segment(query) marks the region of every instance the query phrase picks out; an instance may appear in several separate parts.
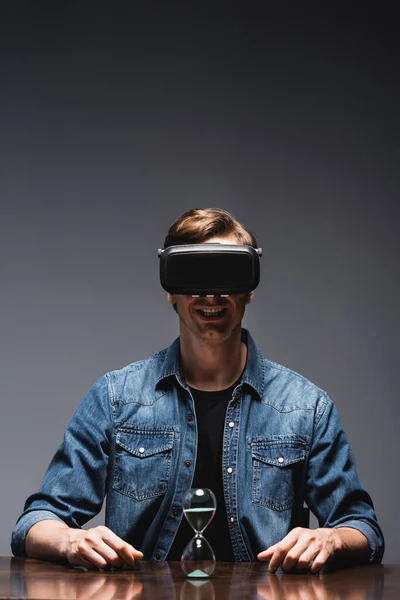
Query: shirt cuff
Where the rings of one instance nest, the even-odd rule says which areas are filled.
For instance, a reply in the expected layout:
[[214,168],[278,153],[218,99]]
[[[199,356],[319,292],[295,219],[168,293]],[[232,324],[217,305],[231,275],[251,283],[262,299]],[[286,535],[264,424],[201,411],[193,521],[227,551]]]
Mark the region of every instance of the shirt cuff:
[[372,527],[364,521],[358,520],[353,519],[346,522],[341,522],[340,525],[337,525],[333,528],[337,528],[347,527],[355,529],[361,532],[366,538],[368,542],[370,550],[369,563],[380,562],[382,558],[383,550],[383,546],[381,540]]
[[31,527],[40,521],[49,520],[56,520],[66,524],[60,517],[50,511],[44,510],[35,510],[27,513],[19,519],[12,533],[11,548],[14,556],[23,557],[27,556],[25,549],[25,539]]

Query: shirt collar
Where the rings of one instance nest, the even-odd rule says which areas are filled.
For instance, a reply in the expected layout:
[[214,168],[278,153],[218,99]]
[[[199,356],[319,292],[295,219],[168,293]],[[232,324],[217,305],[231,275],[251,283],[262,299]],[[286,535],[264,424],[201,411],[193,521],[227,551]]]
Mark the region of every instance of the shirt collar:
[[162,370],[160,375],[157,379],[156,386],[163,380],[169,377],[174,376],[176,377],[179,383],[183,386],[185,386],[185,381],[183,375],[181,366],[180,353],[180,339],[179,337],[174,340],[174,342],[167,348],[166,352]]
[[247,346],[247,360],[242,382],[250,386],[255,391],[261,400],[263,396],[265,377],[265,363],[262,355],[255,343],[252,337],[247,329],[242,328],[242,340]]

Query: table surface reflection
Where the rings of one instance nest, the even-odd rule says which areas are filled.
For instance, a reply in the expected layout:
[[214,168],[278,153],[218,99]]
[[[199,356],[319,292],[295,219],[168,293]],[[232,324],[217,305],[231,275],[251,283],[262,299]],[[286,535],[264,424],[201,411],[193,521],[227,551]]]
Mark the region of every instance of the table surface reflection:
[[339,570],[321,575],[269,574],[265,563],[218,563],[212,577],[206,581],[187,579],[182,572],[179,562],[163,562],[143,561],[130,570],[122,570],[111,572],[83,571],[64,566],[36,560],[4,557],[0,559],[0,599],[11,598],[46,600],[94,599],[109,600],[254,600],[400,600],[400,565],[372,565]]

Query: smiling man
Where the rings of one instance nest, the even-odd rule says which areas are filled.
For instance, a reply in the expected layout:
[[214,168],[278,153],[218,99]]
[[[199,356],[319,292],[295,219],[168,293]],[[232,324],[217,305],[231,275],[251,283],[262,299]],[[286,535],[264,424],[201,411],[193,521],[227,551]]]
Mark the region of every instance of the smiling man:
[[[225,384],[234,382],[243,370],[246,362],[246,345],[241,340],[241,324],[246,306],[250,303],[253,296],[253,291],[247,294],[237,294],[229,296],[193,297],[186,295],[168,293],[168,301],[174,305],[180,320],[180,350],[183,369],[186,377],[186,383],[200,389],[224,389]],[[206,243],[231,244],[239,244],[236,236],[232,233],[223,237],[216,236],[207,239]]]
[[[140,559],[179,560],[185,546],[193,534],[182,514],[183,497],[190,487],[207,487],[215,492],[218,508],[206,534],[218,560],[237,561],[268,560],[270,571],[308,568],[314,573],[329,561],[352,563],[380,562],[383,554],[383,536],[375,516],[372,501],[356,474],[354,457],[334,405],[325,392],[300,375],[264,357],[242,325],[243,315],[257,288],[260,253],[254,235],[226,211],[219,209],[194,209],[181,216],[171,226],[160,254],[160,280],[179,317],[179,336],[170,347],[146,359],[105,375],[94,384],[68,425],[65,436],[48,469],[39,492],[29,497],[13,532],[12,547],[14,555],[66,560],[71,564],[94,568],[129,565]],[[81,527],[98,512],[106,496],[106,525],[85,530]],[[304,522],[304,502],[318,518],[319,528],[311,530]]]

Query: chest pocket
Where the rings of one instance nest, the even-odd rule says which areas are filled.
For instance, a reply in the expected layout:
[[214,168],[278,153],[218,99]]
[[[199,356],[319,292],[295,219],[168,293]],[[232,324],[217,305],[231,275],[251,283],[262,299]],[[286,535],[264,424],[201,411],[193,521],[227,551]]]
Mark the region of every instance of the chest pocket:
[[308,444],[306,439],[302,436],[292,435],[278,435],[252,438],[250,444],[252,459],[252,502],[279,511],[288,510],[293,506],[296,486],[300,486]]
[[117,433],[116,442],[115,467],[113,485],[114,489],[139,501],[155,497],[164,494],[166,491],[171,470],[172,452],[174,441],[174,430],[135,428],[131,428],[120,428]]

